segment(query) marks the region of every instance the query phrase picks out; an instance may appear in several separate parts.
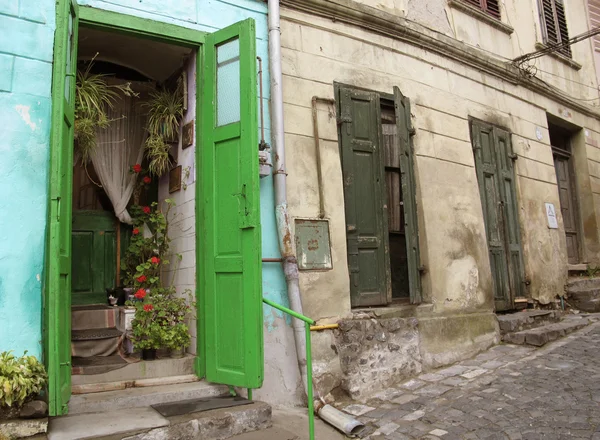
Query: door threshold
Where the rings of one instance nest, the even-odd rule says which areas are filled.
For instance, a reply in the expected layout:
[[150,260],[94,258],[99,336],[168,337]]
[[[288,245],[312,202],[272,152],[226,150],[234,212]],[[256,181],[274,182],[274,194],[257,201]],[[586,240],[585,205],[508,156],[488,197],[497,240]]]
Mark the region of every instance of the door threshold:
[[72,394],[89,394],[103,392],[124,390],[130,388],[150,387],[164,385],[171,385],[198,382],[199,378],[193,374],[188,375],[160,377],[144,379],[130,380],[126,380],[111,382],[74,385],[72,387]]

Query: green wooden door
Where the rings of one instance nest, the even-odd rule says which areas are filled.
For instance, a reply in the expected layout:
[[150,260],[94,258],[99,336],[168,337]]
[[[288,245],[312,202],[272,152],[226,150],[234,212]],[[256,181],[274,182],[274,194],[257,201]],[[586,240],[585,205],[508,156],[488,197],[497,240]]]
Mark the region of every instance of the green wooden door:
[[45,360],[49,377],[49,412],[51,416],[66,414],[68,410],[67,404],[71,394],[71,360],[70,353],[71,307],[70,299],[71,287],[71,197],[72,191],[74,106],[78,11],[75,0],[58,0],[57,5],[54,50],[52,95],[52,120],[49,189],[50,201],[48,225],[49,229],[46,259],[46,276],[44,309],[44,336]]
[[201,164],[201,178],[198,202],[199,260],[198,268],[200,277],[198,296],[199,314],[202,318],[204,334],[200,348],[200,364],[204,358],[206,377],[208,381],[250,388],[259,388],[263,380],[263,363],[261,252],[259,205],[257,90],[255,31],[254,20],[247,20],[208,35],[204,49],[204,85],[202,89],[202,146],[198,157]]
[[116,236],[116,218],[112,212],[96,211],[75,211],[73,215],[72,230],[72,304],[89,304],[106,303],[106,288],[115,288],[116,280],[117,249]]
[[413,149],[411,137],[413,132],[411,124],[410,99],[403,96],[399,88],[394,86],[395,113],[398,136],[396,138],[399,143],[402,195],[402,199],[404,215],[407,256],[410,299],[412,304],[418,304],[422,301],[421,288],[419,239],[418,234],[418,221],[416,197],[416,180],[413,159]]
[[490,264],[493,278],[495,307],[497,311],[513,309],[515,297],[523,296],[522,287],[523,275],[522,256],[514,177],[513,156],[509,133],[505,131],[479,121],[471,121],[471,133],[475,159],[489,252]]
[[340,88],[339,95],[341,122],[340,129],[346,223],[346,229],[352,306],[371,306],[388,304],[391,300],[391,289],[387,227],[387,214],[384,200],[385,188],[383,156],[381,149],[380,101],[377,93],[346,88]]

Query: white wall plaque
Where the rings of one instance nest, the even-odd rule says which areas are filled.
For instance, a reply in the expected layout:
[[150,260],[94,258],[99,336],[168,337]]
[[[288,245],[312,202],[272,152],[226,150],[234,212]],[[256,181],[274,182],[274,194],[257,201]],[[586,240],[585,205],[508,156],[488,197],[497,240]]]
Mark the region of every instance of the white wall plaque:
[[548,223],[548,227],[551,229],[558,229],[558,224],[556,215],[556,211],[554,205],[551,203],[545,203],[545,207],[547,218]]

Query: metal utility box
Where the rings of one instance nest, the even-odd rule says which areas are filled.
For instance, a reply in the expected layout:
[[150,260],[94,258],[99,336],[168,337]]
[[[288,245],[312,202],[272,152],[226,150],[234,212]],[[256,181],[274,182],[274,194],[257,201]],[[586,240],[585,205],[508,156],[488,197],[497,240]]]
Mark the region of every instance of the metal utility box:
[[295,240],[299,269],[302,270],[327,270],[332,269],[332,263],[328,220],[319,220],[297,219],[295,222]]

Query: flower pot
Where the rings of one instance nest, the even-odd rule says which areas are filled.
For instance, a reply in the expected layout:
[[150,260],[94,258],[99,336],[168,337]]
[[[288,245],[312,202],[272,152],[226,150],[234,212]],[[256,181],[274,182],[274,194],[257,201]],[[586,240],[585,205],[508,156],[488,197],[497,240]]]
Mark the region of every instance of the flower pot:
[[161,349],[157,349],[157,357],[160,359],[168,358],[170,355],[170,349],[166,348],[159,348]]
[[170,352],[170,357],[173,358],[180,358],[184,357],[185,353],[185,349],[183,348],[180,348],[176,349],[171,349]]
[[142,360],[149,361],[151,361],[156,360],[157,356],[156,357],[157,351],[156,349],[143,349],[142,352]]

